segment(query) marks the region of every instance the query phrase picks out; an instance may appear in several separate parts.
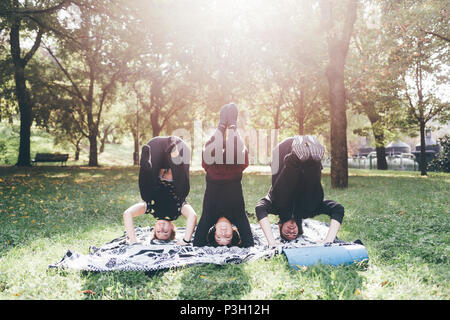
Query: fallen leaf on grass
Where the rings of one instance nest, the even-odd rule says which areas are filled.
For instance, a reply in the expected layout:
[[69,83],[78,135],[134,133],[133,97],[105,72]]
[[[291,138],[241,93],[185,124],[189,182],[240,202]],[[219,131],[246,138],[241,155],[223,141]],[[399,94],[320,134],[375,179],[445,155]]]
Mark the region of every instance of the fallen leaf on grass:
[[387,286],[386,285],[390,282],[386,280],[387,281],[382,281],[384,282],[380,283],[381,287]]
[[357,288],[354,292],[354,295],[361,295],[361,291]]
[[306,266],[296,265],[296,266],[299,270],[303,272],[307,271],[308,268]]
[[88,289],[89,290],[85,290],[81,292],[84,294],[88,294],[93,295],[97,294],[93,291]]

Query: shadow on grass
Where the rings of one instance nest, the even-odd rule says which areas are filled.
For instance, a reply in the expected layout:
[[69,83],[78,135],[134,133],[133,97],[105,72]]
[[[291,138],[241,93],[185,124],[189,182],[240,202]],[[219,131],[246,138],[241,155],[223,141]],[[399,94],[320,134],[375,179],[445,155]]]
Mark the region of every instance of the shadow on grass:
[[181,280],[182,287],[178,294],[178,298],[183,300],[187,299],[192,300],[236,300],[240,298],[251,290],[250,281],[248,276],[244,270],[242,264],[218,265],[209,264],[204,266],[195,266],[184,269],[184,273]]
[[137,299],[158,299],[156,293],[160,291],[160,287],[164,286],[164,274],[169,270],[162,270],[153,272],[139,271],[121,271],[99,272],[94,272],[82,271],[81,275],[83,291],[85,295],[85,300],[102,299],[111,299],[115,300],[122,299],[130,300]]
[[320,293],[317,297],[317,299],[331,300],[342,300],[359,299],[364,283],[364,278],[359,275],[357,271],[362,271],[367,270],[367,263],[363,264],[359,264],[335,266],[323,265],[318,265],[308,268],[305,272],[301,272],[302,277],[305,277],[305,282],[317,282],[320,286]]

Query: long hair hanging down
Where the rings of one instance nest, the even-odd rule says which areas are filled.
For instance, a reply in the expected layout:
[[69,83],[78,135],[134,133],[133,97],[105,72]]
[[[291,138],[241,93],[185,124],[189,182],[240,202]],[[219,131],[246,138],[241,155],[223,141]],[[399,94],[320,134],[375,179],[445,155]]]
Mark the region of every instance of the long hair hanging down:
[[[227,247],[236,246],[241,246],[242,242],[239,232],[236,226],[232,226],[232,239],[230,243]],[[207,242],[209,246],[217,247],[219,246],[215,239],[215,233],[216,229],[214,224],[209,230],[206,237],[207,238]]]

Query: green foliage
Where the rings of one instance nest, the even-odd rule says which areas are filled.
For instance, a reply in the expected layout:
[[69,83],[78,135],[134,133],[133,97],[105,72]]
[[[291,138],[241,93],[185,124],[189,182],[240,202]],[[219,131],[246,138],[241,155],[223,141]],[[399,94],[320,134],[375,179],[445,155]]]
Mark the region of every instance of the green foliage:
[[[66,1],[66,5],[44,13],[22,14],[24,9],[31,11],[37,8],[53,8],[63,2],[54,0],[18,2],[19,8],[14,8],[12,1],[2,2],[0,12],[0,119],[12,119],[18,112],[15,90],[13,66],[10,54],[9,34],[12,17],[20,17],[22,23],[20,37],[23,44],[34,42],[38,28],[45,31],[41,47],[27,65],[27,84],[33,104],[33,119],[37,125],[48,128],[60,143],[70,142],[75,145],[81,136],[97,136],[102,141],[109,128],[115,128],[110,141],[120,141],[121,136],[136,131],[136,111],[139,111],[141,144],[155,134],[169,134],[178,127],[191,130],[193,120],[202,120],[205,127],[215,126],[220,106],[233,100],[247,113],[247,125],[257,129],[280,128],[280,137],[298,134],[303,121],[303,133],[322,135],[325,143],[329,144],[329,108],[327,85],[324,73],[328,59],[320,9],[317,1],[245,1],[233,0],[220,2],[205,0],[171,1],[146,1],[102,0]],[[402,75],[412,79],[414,67],[420,59],[434,89],[448,82],[448,76],[442,72],[448,65],[448,46],[440,35],[444,35],[448,25],[445,1],[428,1],[363,0],[360,4],[346,63],[346,88],[353,110],[370,118],[371,129],[387,142],[394,133],[392,128],[399,127],[408,134],[417,131],[417,121],[411,121]],[[345,21],[346,5],[335,3],[336,26]],[[442,111],[434,98],[423,106],[437,118]],[[69,74],[73,84],[49,55],[44,48],[49,48]],[[89,95],[90,76],[95,74],[92,90]],[[410,87],[409,93],[414,103],[415,93]],[[125,71],[114,76],[121,65]],[[131,85],[135,83],[140,100]],[[22,57],[29,48],[23,45]],[[92,117],[88,116],[90,107],[92,101]],[[417,48],[422,40],[423,48]]]
[[446,135],[438,139],[438,143],[439,143],[441,147],[441,151],[440,152],[433,160],[428,163],[428,170],[433,171],[450,172],[450,135]]

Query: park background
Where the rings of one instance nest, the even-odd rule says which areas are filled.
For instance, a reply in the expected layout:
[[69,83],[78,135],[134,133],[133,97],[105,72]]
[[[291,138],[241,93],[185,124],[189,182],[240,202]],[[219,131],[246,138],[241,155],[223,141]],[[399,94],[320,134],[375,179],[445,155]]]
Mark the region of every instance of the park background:
[[[0,7],[0,299],[449,299],[449,100],[449,35],[448,1],[349,0],[345,1],[310,0],[294,1],[179,1],[61,0],[23,1],[1,1]],[[99,246],[123,234],[122,212],[140,199],[137,180],[140,147],[156,135],[170,135],[180,129],[194,137],[194,121],[200,122],[205,129],[217,127],[220,106],[231,101],[238,103],[240,114],[238,128],[278,132],[275,138],[263,141],[269,149],[287,136],[313,134],[326,146],[323,180],[326,197],[342,203],[347,210],[339,238],[350,241],[360,238],[369,251],[370,264],[334,267],[318,266],[296,271],[289,268],[284,257],[240,265],[182,268],[151,275],[139,272],[86,273],[49,271],[46,266],[59,260],[69,248],[86,254],[90,245]],[[244,172],[243,185],[251,223],[257,223],[253,208],[270,187],[270,169],[267,163],[255,163]],[[205,174],[198,162],[191,165],[191,191],[188,199],[200,217]],[[57,153],[70,154],[64,165],[33,162],[37,153]],[[140,217],[137,224],[148,225],[155,221],[149,217]],[[182,217],[175,225],[185,226]]]

